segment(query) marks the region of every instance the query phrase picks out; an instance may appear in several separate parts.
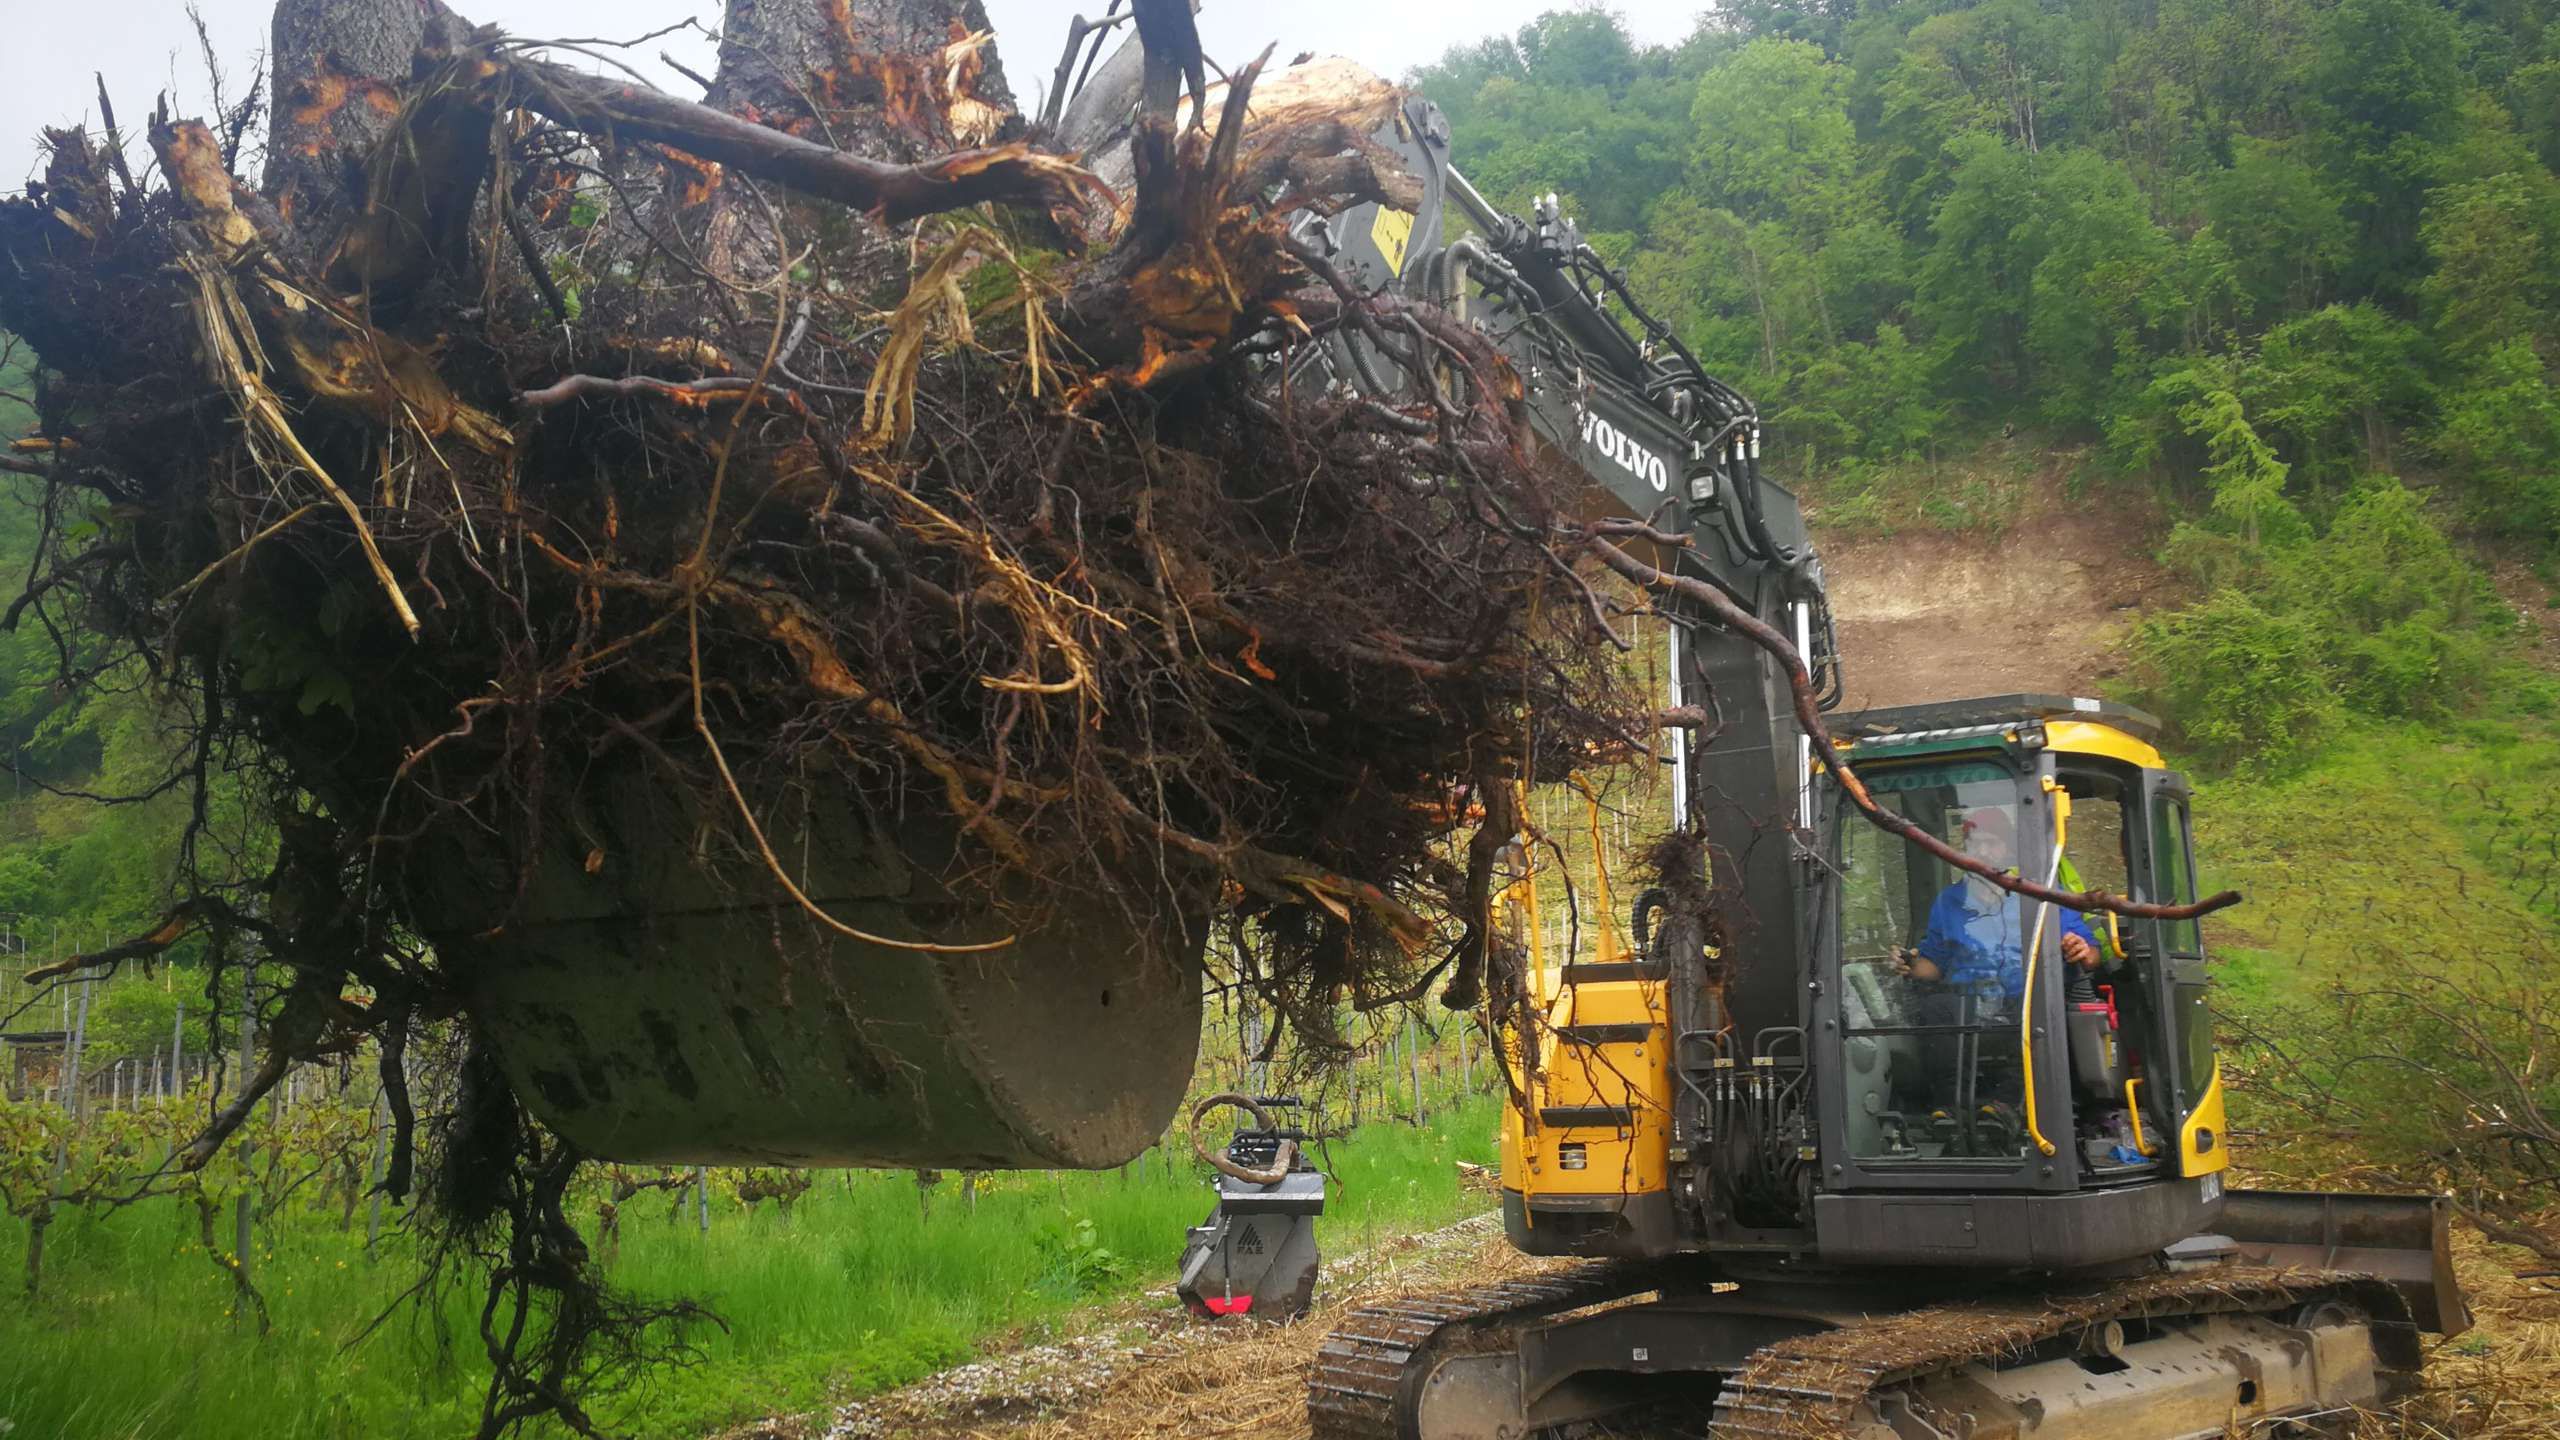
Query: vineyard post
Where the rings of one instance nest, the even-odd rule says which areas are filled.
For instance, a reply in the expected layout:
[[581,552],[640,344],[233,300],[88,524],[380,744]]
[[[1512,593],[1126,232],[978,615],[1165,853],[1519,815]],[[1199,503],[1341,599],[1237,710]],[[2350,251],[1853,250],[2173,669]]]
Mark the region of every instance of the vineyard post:
[[372,1254],[380,1233],[384,1200],[381,1171],[386,1151],[387,1127],[385,1123],[387,1106],[387,1088],[378,1086],[371,1114],[372,1145],[366,1171],[369,1196],[368,1228],[364,1248],[368,1257]]
[[1262,1042],[1262,1024],[1260,1014],[1249,996],[1241,1001],[1244,1010],[1241,1031],[1243,1057],[1246,1063],[1247,1088],[1258,1097],[1265,1092],[1267,1083],[1266,1066],[1258,1060]]
[[1427,1112],[1424,1106],[1419,1058],[1420,1050],[1420,1027],[1418,1018],[1408,1011],[1406,1052],[1415,1114],[1415,1123],[1418,1127],[1427,1124]]
[[[250,1282],[254,1227],[252,1165],[254,1155],[253,1130],[245,1124],[240,1129],[239,1151],[244,1180],[235,1204],[235,1262],[240,1284],[245,1288]],[[239,1083],[247,1087],[254,1062],[254,1036],[256,1024],[254,993],[254,971],[247,962],[243,962],[239,1047]]]
[[1406,1046],[1404,1031],[1398,1027],[1385,1030],[1385,1044],[1380,1054],[1381,1068],[1380,1080],[1381,1096],[1387,1112],[1391,1114],[1393,1103],[1402,1087],[1397,1084],[1397,1072],[1401,1067]]
[[[71,1138],[78,1125],[81,1088],[79,1081],[80,1045],[84,1036],[89,1004],[88,982],[84,978],[77,1020],[66,1028],[63,1057],[56,1070],[70,1118],[57,1142],[53,1171],[46,1193],[28,1217],[29,1230],[25,1261],[25,1292],[32,1301],[39,1291],[47,1232],[67,1173]],[[56,929],[56,958],[59,954],[59,925]]]
[[700,1233],[707,1236],[710,1226],[707,1186],[707,1167],[695,1166],[694,1171],[695,1194],[698,1228]]
[[1462,1089],[1465,1094],[1472,1095],[1474,1088],[1470,1039],[1470,1027],[1463,1023],[1459,1026],[1458,1034],[1461,1059],[1461,1073]]
[[172,1096],[182,1094],[184,1089],[183,1070],[183,1030],[185,1015],[185,1002],[181,999],[177,1004],[173,1025],[170,1052],[170,1092]]
[[66,1037],[63,1066],[63,1082],[65,1103],[74,1131],[78,1128],[85,1109],[85,1099],[81,1073],[86,1026],[90,1010],[92,978],[84,976],[79,984],[80,995],[75,1018]]

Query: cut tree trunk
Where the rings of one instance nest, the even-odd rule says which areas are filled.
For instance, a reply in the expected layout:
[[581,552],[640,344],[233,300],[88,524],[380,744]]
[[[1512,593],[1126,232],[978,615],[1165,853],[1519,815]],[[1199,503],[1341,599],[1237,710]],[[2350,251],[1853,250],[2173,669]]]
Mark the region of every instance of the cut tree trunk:
[[[709,105],[823,148],[903,165],[1011,137],[1022,131],[980,0],[729,0]],[[779,259],[760,206],[725,175],[697,219],[712,266],[737,283],[758,284]],[[862,252],[845,256],[860,289],[892,293],[904,265],[903,246],[877,221],[854,221]]]
[[335,233],[362,203],[362,162],[400,114],[402,90],[429,24],[446,13],[438,0],[278,0],[271,25],[272,105],[264,192],[304,235]]
[[1013,99],[989,38],[992,32],[980,0],[729,0],[711,105],[834,147],[901,163],[953,148],[987,144],[1018,128]]

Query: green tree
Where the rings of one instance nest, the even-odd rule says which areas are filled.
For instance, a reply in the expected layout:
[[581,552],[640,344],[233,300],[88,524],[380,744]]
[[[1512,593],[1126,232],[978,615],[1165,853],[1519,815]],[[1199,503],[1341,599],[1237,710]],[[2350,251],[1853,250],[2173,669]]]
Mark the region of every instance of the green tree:
[[2421,376],[2426,343],[2417,328],[2369,304],[2327,307],[2269,330],[2245,381],[2250,411],[2311,476],[2344,476],[2358,466],[2377,471],[2389,465],[2389,428],[2415,414],[2427,395]]
[[1942,356],[1942,385],[1955,396],[1981,402],[2024,390],[2030,378],[2026,341],[2039,230],[2030,221],[2037,200],[2033,159],[2023,148],[1989,133],[1973,132],[1956,137],[1947,147],[1955,162],[1948,189],[1933,218],[1933,240],[1918,268],[1912,310]]
[[1773,421],[1787,438],[1820,447],[1821,453],[1889,460],[1918,458],[1924,454],[1948,415],[1946,406],[1933,398],[1929,356],[1909,343],[1899,326],[1881,325],[1873,342],[1847,344],[1809,363],[1789,380],[1783,405],[1773,412]]
[[2209,460],[2202,473],[2211,490],[2211,513],[2251,550],[2270,540],[2283,541],[2299,537],[2305,522],[2284,492],[2291,468],[2257,432],[2237,395],[2226,389],[2213,389],[2188,402],[2178,413],[2190,431],[2204,442]]
[[2546,554],[2560,554],[2560,401],[2532,344],[2513,339],[2485,353],[2459,383],[2445,388],[2435,425],[2428,437],[2429,447],[2457,470],[2469,496],[2474,517],[2496,531],[2530,541]]
[[2209,176],[2204,187],[2204,211],[2217,236],[2229,247],[2239,280],[2256,314],[2264,317],[2308,310],[2323,302],[2351,257],[2353,234],[2334,186],[2300,156],[2298,144],[2242,138],[2235,145],[2232,165]]
[[2163,288],[2177,285],[2177,245],[2151,218],[2147,203],[2123,166],[2093,150],[2073,150],[2040,162],[2034,178],[2034,202],[2027,224],[2037,258],[2030,278],[2026,346],[2038,395],[2048,418],[2064,426],[2094,426],[2113,409],[2113,392],[2150,347],[2148,335]]
[[2429,0],[2341,0],[2321,23],[2306,99],[2326,168],[2342,183],[2348,213],[2359,229],[2349,279],[2359,287],[2396,295],[2415,280],[2418,259],[2415,221],[2426,190],[2435,182],[2442,150],[2458,123],[2463,90],[2460,33],[2450,10]]
[[2299,547],[2275,568],[2268,589],[2273,603],[2315,622],[2343,697],[2358,710],[2381,717],[2438,716],[2464,709],[2486,682],[2511,618],[2477,565],[2461,554],[2427,514],[2418,496],[2391,476],[2375,476],[2358,485],[2315,545]]
[[2459,361],[2535,334],[2551,293],[2550,263],[2532,189],[2522,176],[2510,174],[2448,187],[2435,193],[2421,226],[2421,237],[2434,270],[2419,285],[2420,294],[2432,318],[2439,346]]
[[2215,762],[2277,768],[2296,763],[2317,748],[2343,716],[2332,690],[2316,627],[2299,617],[2270,613],[2242,592],[2226,590],[2195,606],[2141,625],[2135,639],[2138,683],[2149,700],[2173,720],[2180,740]]
[[1857,204],[1853,180],[1857,169],[1855,134],[1843,104],[1849,73],[1805,41],[1756,40],[1699,79],[1691,112],[1693,131],[1689,173],[1697,192],[1711,205],[1797,225],[1817,237],[1849,219]]

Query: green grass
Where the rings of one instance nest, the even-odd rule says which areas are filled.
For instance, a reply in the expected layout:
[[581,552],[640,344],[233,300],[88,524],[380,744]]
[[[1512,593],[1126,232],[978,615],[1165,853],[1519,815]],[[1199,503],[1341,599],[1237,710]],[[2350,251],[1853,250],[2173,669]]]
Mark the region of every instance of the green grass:
[[[1208,1211],[1208,1189],[1188,1155],[1170,1170],[1153,1154],[1127,1172],[992,1176],[972,1213],[946,1176],[926,1216],[907,1173],[823,1174],[787,1223],[767,1204],[753,1217],[717,1203],[708,1236],[656,1194],[625,1203],[613,1279],[638,1294],[704,1299],[729,1326],[699,1333],[700,1364],[662,1371],[598,1411],[615,1432],[650,1437],[696,1437],[722,1425],[887,1388],[969,1358],[986,1340],[1055,1326],[1076,1310],[1169,1283],[1184,1231]],[[43,1299],[0,1308],[0,1433],[24,1437],[185,1437],[194,1440],[331,1440],[341,1437],[453,1437],[476,1421],[480,1365],[467,1303],[450,1307],[450,1348],[419,1318],[397,1319],[360,1344],[355,1337],[415,1273],[406,1246],[389,1239],[375,1262],[329,1217],[298,1209],[263,1230],[257,1272],[274,1308],[275,1331],[262,1341],[227,1317],[228,1284],[200,1252],[185,1253],[174,1205],[156,1200],[107,1217],[73,1216],[54,1226]],[[1320,1157],[1337,1182],[1319,1234],[1334,1256],[1478,1211],[1482,1199],[1459,1188],[1452,1162],[1492,1160],[1497,1106],[1482,1096],[1420,1128],[1370,1124]],[[0,1256],[23,1251],[24,1226],[0,1221]]]
[[2204,782],[2196,800],[2199,866],[2206,889],[2239,888],[2247,903],[2206,922],[2228,1004],[2244,1010],[2306,1000],[2339,983],[2519,962],[2560,914],[2560,734],[2541,716],[2493,711],[2439,724],[2361,725],[2340,736],[2300,771],[2277,778],[2234,778]]
[[2391,1056],[2425,1054],[2444,1064],[2442,1025],[2396,998],[2404,994],[2479,997],[2468,1004],[2502,1006],[2543,985],[2560,922],[2560,736],[2529,704],[2496,704],[2471,717],[2430,724],[2355,724],[2286,776],[2209,780],[2198,787],[2196,840],[2205,887],[2240,889],[2247,902],[2206,922],[2235,1150],[2241,1163],[2282,1183],[2453,1184],[2443,1151],[2464,1117],[2419,1071],[2387,1063]]
[[1798,480],[1800,497],[1825,540],[1891,539],[1909,533],[1939,532],[1988,538],[2006,532],[2039,491],[2076,494],[2077,476],[2086,459],[2077,452],[2020,437],[1987,439],[1977,446],[1952,446],[1935,461],[1847,462],[1817,477]]

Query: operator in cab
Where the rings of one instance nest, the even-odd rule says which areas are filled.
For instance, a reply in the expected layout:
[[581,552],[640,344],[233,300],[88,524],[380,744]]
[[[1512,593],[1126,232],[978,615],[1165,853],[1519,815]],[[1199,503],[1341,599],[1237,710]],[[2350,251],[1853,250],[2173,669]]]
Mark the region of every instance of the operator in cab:
[[[1975,995],[1988,1005],[1996,995],[2002,1008],[2013,1009],[2024,989],[2024,951],[2033,919],[2022,898],[1977,875],[1964,874],[1940,892],[1930,909],[1925,930],[1915,949],[1899,952],[1900,973],[1915,980],[1943,983],[1951,991]],[[1967,855],[2005,872],[2013,872],[2016,856],[2013,823],[2006,809],[1987,807],[1973,810],[1963,822],[1962,847]],[[2102,958],[2095,937],[2080,912],[2057,907],[2061,950],[2080,985]]]

